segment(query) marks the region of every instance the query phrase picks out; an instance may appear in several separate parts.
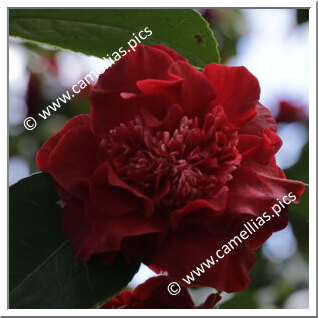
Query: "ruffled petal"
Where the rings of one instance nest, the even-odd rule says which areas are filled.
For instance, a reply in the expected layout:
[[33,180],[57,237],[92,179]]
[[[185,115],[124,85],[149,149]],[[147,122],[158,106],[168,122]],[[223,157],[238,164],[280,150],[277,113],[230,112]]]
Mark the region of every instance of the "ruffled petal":
[[227,202],[228,196],[228,191],[227,187],[223,187],[216,198],[213,200],[209,200],[199,199],[192,201],[182,208],[171,212],[171,225],[174,230],[178,227],[181,222],[184,222],[187,217],[192,214],[196,215],[191,219],[190,223],[198,223],[193,219],[197,217],[202,221],[202,225],[204,226],[205,219],[204,215],[208,215],[208,217],[215,216],[221,213],[225,210]]
[[204,74],[209,78],[216,96],[213,104],[221,104],[224,108],[226,113],[233,123],[239,126],[242,125],[254,117],[256,113],[255,107],[260,97],[260,89],[258,81],[245,67],[232,67],[213,63],[208,65],[204,69]]
[[130,212],[138,211],[146,216],[150,216],[154,210],[154,204],[151,200],[136,189],[128,185],[117,176],[112,169],[109,164],[105,163],[104,165],[100,166],[94,174],[91,185],[90,198],[99,209],[107,214],[115,216],[121,215]]
[[256,103],[256,115],[250,121],[246,122],[243,126],[239,127],[238,133],[240,134],[253,135],[262,136],[263,134],[264,129],[267,128],[274,132],[278,131],[277,130],[277,125],[275,120],[270,111],[260,103]]
[[89,178],[98,164],[97,156],[98,146],[98,142],[89,128],[83,125],[71,129],[61,137],[55,148],[51,152],[47,166],[47,170],[64,189],[70,189],[78,183],[80,183]]
[[169,67],[174,61],[166,52],[161,49],[139,45],[133,53],[128,54],[120,60],[102,75],[100,77],[97,83],[91,90],[91,101],[92,105],[90,114],[94,130],[99,134],[106,133],[110,129],[123,122],[133,119],[140,114],[141,107],[153,106],[154,103],[158,109],[162,108],[167,109],[167,105],[163,107],[163,98],[155,98],[147,96],[141,93],[137,85],[137,82],[148,79],[157,80],[166,80],[170,81],[172,79],[168,72]]
[[172,49],[166,46],[159,44],[155,45],[153,45],[150,47],[155,48],[156,48],[161,50],[168,54],[174,61],[179,61],[177,60],[183,61],[187,61],[187,59],[182,56],[178,53]]
[[119,308],[136,309],[136,308],[143,309],[194,309],[195,307],[190,295],[185,287],[181,286],[179,293],[175,295],[172,295],[167,292],[167,288],[172,281],[166,276],[157,276],[149,279],[142,284],[138,286],[132,291],[124,291],[102,306],[103,309]]
[[238,148],[243,158],[249,157],[260,163],[265,165],[268,164],[271,159],[277,152],[281,148],[282,142],[278,135],[268,128],[265,128],[263,132],[263,136],[261,137],[255,135],[251,135],[239,134],[239,143]]
[[181,94],[183,79],[177,77],[171,78],[173,79],[169,80],[147,79],[140,81],[137,82],[137,85],[141,92],[145,94],[152,95],[158,95],[165,96],[170,103],[177,103],[179,99],[180,94]]
[[132,237],[151,233],[155,233],[159,231],[152,220],[146,218],[137,211],[119,216],[111,216],[98,209],[93,203],[88,201],[83,203],[77,200],[67,202],[63,215],[63,229],[69,239],[77,257],[86,261],[90,259],[93,254],[100,253],[119,251],[123,238]]
[[68,121],[59,132],[54,135],[47,140],[42,146],[37,153],[36,157],[36,161],[38,168],[42,171],[48,171],[48,164],[50,156],[53,150],[54,149],[61,138],[63,136],[70,130],[76,127],[82,126],[85,127],[90,127],[90,123],[89,116],[87,115],[78,115]]
[[114,128],[122,123],[132,120],[144,113],[149,113],[160,122],[165,117],[171,106],[167,99],[161,96],[144,95],[132,94],[133,95],[128,94],[110,93],[96,90],[92,96],[92,106],[90,112],[90,116],[94,132],[98,135],[104,135],[108,133],[110,129]]
[[[233,231],[225,233],[220,237],[216,236],[212,233],[201,230],[203,229],[186,228],[188,229],[178,231],[172,234],[163,242],[158,250],[155,264],[162,268],[166,269],[173,278],[191,286],[209,286],[227,292],[238,292],[247,287],[250,281],[248,274],[255,261],[255,254],[244,242],[236,247],[227,255],[220,259],[216,262],[217,257],[215,255],[216,251],[229,241],[232,237]],[[206,259],[210,259],[211,254],[215,261],[215,265],[210,264],[210,268],[203,267],[204,272],[198,275],[192,274],[194,269],[197,273],[203,261],[207,264]]]
[[214,308],[217,303],[221,300],[221,295],[218,293],[212,293],[212,294],[208,296],[204,303],[203,303],[198,307],[196,308],[201,309],[210,309]]
[[[266,221],[266,225],[262,226],[249,240],[252,248],[256,248],[263,244],[268,237],[274,232],[282,229],[287,225],[288,221],[287,217],[288,205],[285,205],[286,208],[282,208],[280,217],[274,214],[272,207],[277,204],[286,196],[290,193],[296,196],[294,203],[298,203],[299,199],[304,191],[305,188],[303,183],[298,181],[288,180],[279,175],[267,174],[257,171],[257,166],[253,169],[246,166],[240,166],[233,174],[234,178],[229,184],[229,199],[227,209],[228,213],[236,216],[236,222],[243,224],[251,219],[255,220],[259,217],[263,217],[263,213],[267,212],[270,216],[274,215],[271,220]],[[277,174],[280,174],[278,169]]]
[[138,89],[136,85],[137,81],[149,78],[158,79],[168,79],[168,75],[167,70],[174,61],[173,58],[161,49],[149,46],[139,45],[135,48],[135,52],[132,52],[123,57],[110,68],[105,71],[99,78],[97,83],[92,90],[92,94],[93,96],[95,91],[114,92],[122,92],[139,93]]
[[185,115],[191,118],[197,117],[202,118],[209,108],[211,102],[215,96],[212,86],[210,83],[208,78],[201,72],[197,70],[189,64],[185,62],[181,61],[177,61],[170,66],[169,73],[170,75],[179,77],[179,78],[183,79],[182,84],[181,93],[179,97],[178,104],[182,105]]

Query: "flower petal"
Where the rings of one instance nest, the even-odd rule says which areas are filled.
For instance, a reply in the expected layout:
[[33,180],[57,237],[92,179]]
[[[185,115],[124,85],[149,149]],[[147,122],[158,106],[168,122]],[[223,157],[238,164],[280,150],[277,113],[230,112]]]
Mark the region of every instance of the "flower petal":
[[213,63],[208,65],[204,69],[204,74],[209,78],[216,96],[213,104],[221,104],[224,108],[226,113],[233,123],[239,126],[248,121],[255,116],[256,112],[255,108],[260,96],[260,89],[258,81],[245,67],[232,67]]
[[251,119],[251,120],[247,122],[242,126],[238,129],[239,134],[244,134],[262,136],[263,134],[264,129],[267,128],[274,132],[278,131],[277,130],[277,125],[275,120],[270,111],[260,103],[256,103],[256,116]]
[[181,94],[177,103],[183,106],[184,114],[190,118],[198,117],[202,117],[206,113],[210,106],[210,102],[212,101],[215,96],[212,86],[210,83],[208,78],[201,72],[197,70],[189,64],[185,62],[181,61],[177,61],[170,66],[169,73],[170,75],[179,77],[179,78],[183,79],[182,84]]
[[99,209],[107,214],[116,216],[130,212],[134,212],[136,211],[143,212],[145,216],[150,216],[154,209],[154,205],[151,200],[136,189],[128,185],[118,177],[106,162],[104,165],[100,166],[94,174],[91,186],[90,198]]
[[139,45],[135,48],[135,52],[131,52],[124,56],[110,68],[105,71],[100,77],[92,92],[101,90],[105,92],[130,92],[139,93],[136,85],[137,81],[149,78],[158,79],[167,79],[168,75],[167,70],[174,61],[171,56],[161,49],[155,47]]
[[268,128],[264,128],[262,139],[255,135],[247,135],[239,134],[239,143],[238,147],[243,158],[248,157],[252,158],[258,162],[265,165],[269,163],[269,162],[275,155],[280,148],[282,144],[282,142],[278,135]]
[[[172,229],[176,229],[182,221],[191,214],[195,214],[194,217],[197,217],[202,220],[203,226],[205,221],[204,214],[208,215],[208,217],[215,216],[223,212],[226,206],[228,197],[228,191],[227,187],[223,187],[214,200],[209,200],[199,199],[192,201],[182,208],[171,212],[171,223]],[[193,217],[190,222],[194,222]]]
[[[294,203],[297,203],[304,190],[304,184],[298,181],[288,180],[281,176],[276,176],[272,174],[264,174],[265,171],[257,172],[257,166],[254,165],[254,170],[249,163],[249,166],[240,166],[233,174],[234,178],[229,184],[229,200],[227,210],[231,214],[236,215],[237,221],[243,225],[245,221],[254,220],[259,217],[262,217],[264,212],[273,215],[272,207],[280,200],[291,192],[297,197]],[[263,244],[268,237],[274,232],[283,229],[287,224],[287,205],[286,209],[282,209],[280,217],[275,217],[268,221],[268,225],[263,227],[255,233],[249,241],[252,248],[256,248]],[[280,173],[278,169],[277,174]]]
[[63,136],[70,130],[74,128],[79,126],[90,127],[90,123],[89,116],[87,115],[78,115],[68,121],[59,132],[54,135],[47,140],[42,146],[37,153],[36,160],[36,162],[38,166],[41,171],[47,171],[49,159],[52,152],[61,138]]
[[158,232],[158,229],[152,220],[147,219],[137,211],[119,216],[111,216],[101,211],[90,202],[81,203],[78,199],[67,202],[63,215],[63,228],[78,258],[88,261],[93,254],[109,252],[120,251],[120,246],[123,239],[131,236],[133,237]]
[[97,157],[98,143],[91,131],[88,127],[82,125],[71,129],[65,134],[61,138],[51,153],[47,167],[47,171],[52,174],[55,180],[65,189],[70,189],[77,184],[90,177],[98,163]]
[[232,231],[225,233],[220,237],[215,236],[211,233],[202,230],[189,228],[175,232],[162,243],[158,251],[157,258],[155,264],[162,268],[166,269],[171,276],[176,279],[185,283],[189,282],[189,286],[209,286],[227,292],[237,292],[246,288],[250,281],[248,274],[255,261],[255,254],[244,242],[233,249],[230,254],[225,256],[209,268],[203,268],[206,271],[197,276],[194,273],[193,279],[186,277],[191,275],[192,270],[198,271],[197,267],[201,269],[201,263],[206,261],[212,254],[216,261],[215,252],[230,240]]
[[177,60],[183,61],[187,61],[187,59],[182,56],[178,53],[172,49],[166,46],[159,44],[155,45],[150,46],[153,48],[156,48],[161,50],[168,54],[174,61],[179,61]]
[[[100,134],[104,133],[122,122],[135,118],[140,112],[141,106],[145,107],[154,103],[158,106],[158,98],[148,97],[144,95],[139,96],[140,92],[136,82],[148,79],[171,80],[171,76],[167,73],[170,66],[174,61],[166,52],[161,49],[139,45],[134,52],[130,53],[123,57],[109,69],[99,77],[97,84],[91,89],[91,101],[92,105],[90,114],[95,132]],[[159,102],[162,103],[162,97]]]

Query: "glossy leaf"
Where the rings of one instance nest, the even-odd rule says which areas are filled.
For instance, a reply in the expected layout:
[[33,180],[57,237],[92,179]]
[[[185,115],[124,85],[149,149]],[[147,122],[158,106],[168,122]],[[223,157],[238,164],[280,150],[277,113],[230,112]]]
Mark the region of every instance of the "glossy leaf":
[[[108,54],[110,55],[121,47],[127,49],[129,40],[134,38],[134,34],[139,37],[139,32],[148,27],[153,33],[141,42],[146,45],[157,44],[163,44],[172,48],[188,59],[193,65],[201,68],[212,62],[219,63],[219,56],[217,48],[217,43],[212,32],[207,23],[198,12],[191,9],[9,9],[9,35],[15,36],[57,47],[100,57],[104,57]],[[142,32],[143,37],[147,36]]]
[[103,266],[98,259],[94,259],[89,262],[83,262],[77,259],[62,231],[62,210],[57,204],[59,198],[54,188],[51,176],[43,173],[38,173],[22,180],[10,187],[9,202],[10,206],[9,227],[9,287],[10,291],[9,308],[91,308],[96,306],[120,291],[132,278],[140,264],[134,263],[129,266],[124,266],[118,262],[109,266]]

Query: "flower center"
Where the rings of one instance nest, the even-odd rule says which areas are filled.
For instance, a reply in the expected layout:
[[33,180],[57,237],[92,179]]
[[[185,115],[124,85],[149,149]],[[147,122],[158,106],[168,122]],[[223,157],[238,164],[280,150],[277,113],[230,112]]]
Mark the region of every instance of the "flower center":
[[200,126],[198,118],[190,119],[183,117],[174,133],[147,126],[139,115],[133,120],[122,124],[110,131],[108,135],[103,141],[107,154],[107,159],[111,164],[115,172],[127,183],[134,186],[154,200],[156,204],[177,208],[195,199],[208,199],[218,193],[228,180],[232,178],[231,173],[240,162],[240,155],[236,148],[238,140],[237,132],[234,126],[228,122],[221,106],[215,106],[210,112],[206,114],[203,122]]

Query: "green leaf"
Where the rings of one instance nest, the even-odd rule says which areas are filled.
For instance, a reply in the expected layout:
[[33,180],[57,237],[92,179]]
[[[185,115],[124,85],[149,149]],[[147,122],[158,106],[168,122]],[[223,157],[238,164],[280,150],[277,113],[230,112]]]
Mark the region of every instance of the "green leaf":
[[307,142],[303,147],[299,159],[296,164],[289,168],[285,170],[285,174],[289,179],[298,180],[308,184],[309,180],[309,168],[308,170],[309,164],[309,143]]
[[120,291],[128,283],[139,268],[139,264],[135,263],[129,266],[122,265],[118,262],[109,266],[102,266],[98,259],[93,259],[89,262],[84,262],[77,259],[62,231],[62,212],[60,207],[56,204],[59,198],[55,190],[51,176],[43,173],[38,173],[22,180],[10,187],[9,200],[10,207],[9,226],[9,288],[10,292],[9,301],[9,308],[48,308],[52,309],[65,308],[91,308],[96,306]]
[[298,214],[307,219],[309,218],[309,188],[308,184],[309,180],[309,143],[306,143],[303,148],[300,157],[298,161],[295,165],[290,168],[285,170],[285,173],[288,179],[296,180],[301,181],[305,183],[305,191],[300,200],[300,203],[297,205],[291,205],[290,210]]
[[235,293],[232,298],[231,298],[220,305],[220,309],[253,309],[258,308],[258,304],[256,294],[251,288],[247,288],[249,289],[244,290],[239,293]]
[[294,204],[290,207],[290,210],[296,213],[304,218],[308,220],[309,218],[309,189],[307,185],[298,205]]
[[[122,47],[126,50],[129,39],[134,39],[133,33],[137,34],[147,26],[153,34],[141,42],[146,45],[157,44],[163,44],[174,49],[189,60],[194,66],[201,67],[213,62],[219,63],[219,54],[217,48],[217,43],[212,32],[207,23],[198,12],[191,9],[9,9],[9,35],[15,36],[57,47],[100,57],[105,57]],[[141,34],[145,37],[145,33]]]
[[298,250],[303,256],[308,263],[309,259],[309,224],[308,220],[296,213],[290,210],[289,215],[289,220],[291,224],[293,231],[294,234],[297,240]]

